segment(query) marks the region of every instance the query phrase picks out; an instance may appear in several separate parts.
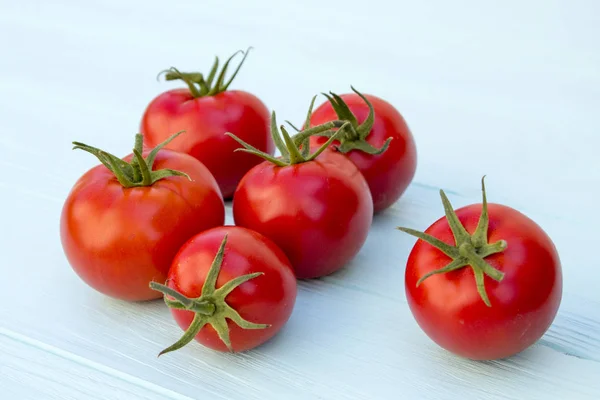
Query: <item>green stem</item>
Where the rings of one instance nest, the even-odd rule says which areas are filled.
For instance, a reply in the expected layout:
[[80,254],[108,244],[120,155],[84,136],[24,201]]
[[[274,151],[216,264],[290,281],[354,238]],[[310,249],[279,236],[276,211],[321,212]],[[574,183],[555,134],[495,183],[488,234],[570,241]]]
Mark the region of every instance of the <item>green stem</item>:
[[492,244],[485,244],[481,247],[478,248],[477,253],[480,257],[484,258],[493,254],[499,253],[504,251],[507,247],[507,242],[504,240],[500,240]]
[[[222,91],[224,91],[228,89],[232,82],[239,72],[247,57],[252,47],[248,47],[246,51],[245,52],[239,51],[244,55],[241,61],[238,65],[236,69],[230,78],[224,86],[222,86]],[[232,58],[240,52],[236,52],[231,58]]]
[[[214,96],[227,90],[239,72],[247,57],[252,47],[249,47],[245,52],[240,50],[236,52],[227,59],[220,72],[218,71],[219,67],[219,60],[217,56],[210,70],[208,77],[205,79],[203,74],[199,72],[182,72],[173,67],[161,72],[159,76],[164,73],[166,81],[179,80],[184,82],[188,87],[192,96],[198,98],[208,96]],[[229,66],[232,60],[240,53],[244,55],[242,59],[229,79],[225,82],[225,77]]]
[[[343,134],[343,130],[344,126],[343,126],[332,136],[319,148],[311,155],[309,156],[307,160],[311,161],[315,159],[321,154],[331,145],[333,141],[338,140],[341,135]],[[346,124],[350,124],[348,121]]]
[[424,275],[417,281],[416,286],[418,286],[424,281],[431,276],[439,274],[446,273],[462,268],[468,264],[465,259],[457,258],[443,268],[437,270],[433,270],[429,272]]
[[[312,115],[314,107],[314,106],[317,96],[313,96],[306,116],[305,121],[303,125],[302,130],[308,130],[310,127],[310,119]],[[301,131],[294,127],[297,132],[298,132]]]
[[[134,182],[127,177],[122,169],[118,163],[112,158],[106,158],[111,168],[109,168],[113,173],[122,186],[126,188],[130,188],[135,186]],[[137,178],[134,174],[133,179]]]
[[[234,351],[229,334],[230,329],[226,319],[232,321],[243,329],[268,329],[270,324],[259,324],[246,320],[226,302],[227,296],[241,285],[264,274],[259,272],[238,276],[223,284],[220,288],[216,288],[218,277],[223,263],[228,237],[226,233],[206,275],[200,296],[195,298],[190,298],[167,286],[154,282],[150,282],[150,288],[163,293],[166,305],[173,309],[192,312],[195,314],[192,322],[179,340],[159,353],[161,355],[182,348],[194,338],[206,324],[210,324],[229,351]],[[176,300],[170,300],[167,296],[171,297]]]
[[[265,152],[259,150],[230,132],[224,133],[238,142],[242,147],[234,151],[243,151],[260,157],[280,167],[298,164],[315,160],[320,154],[328,148],[334,140],[338,140],[343,134],[346,128],[351,125],[349,121],[336,120],[332,121],[300,131],[292,137],[283,125],[278,129],[275,113],[273,110],[270,123],[271,131],[271,135],[274,143],[281,153],[281,158],[276,158]],[[339,128],[334,135],[329,135],[329,140],[312,154],[310,154],[309,137],[317,135],[321,135],[335,128]],[[304,126],[307,126],[312,108],[314,105],[314,97],[309,110]]]
[[169,81],[176,80],[180,80],[184,82],[188,87],[191,93],[194,98],[198,98],[202,96],[201,92],[196,86],[196,82],[190,78],[190,73],[183,73],[174,67],[172,67],[168,70],[163,71],[165,74],[165,80]]
[[449,245],[435,237],[425,233],[413,229],[402,227],[398,227],[397,229],[416,237],[422,240],[435,247],[441,251],[449,257],[453,258],[457,258],[459,254],[456,247]]
[[234,151],[238,151],[245,152],[258,156],[280,167],[290,165],[285,162],[274,157],[256,148],[239,138],[235,135],[227,131],[225,134],[235,140],[244,147],[235,149]]
[[482,179],[482,209],[474,235],[470,235],[460,221],[443,190],[441,190],[440,194],[444,208],[446,221],[454,236],[455,246],[451,246],[437,238],[425,233],[408,228],[398,227],[397,229],[416,237],[443,252],[452,261],[444,267],[430,271],[421,277],[417,282],[417,287],[433,275],[451,272],[467,266],[471,267],[474,273],[476,288],[482,300],[488,307],[492,307],[485,285],[485,276],[500,283],[504,278],[504,273],[487,262],[484,258],[502,252],[507,249],[507,242],[503,239],[489,245],[488,240],[489,218],[487,206],[487,200],[483,177]]
[[290,127],[296,131],[296,133],[299,133],[301,130],[290,121],[289,120],[285,120],[285,121]]
[[[366,138],[369,134],[374,124],[375,118],[375,114],[374,109],[372,105],[368,99],[363,94],[358,91],[351,85],[352,92],[353,90],[365,103],[369,108],[369,113],[367,117],[364,122],[360,125],[356,127],[356,131],[357,131],[361,140],[366,140]],[[388,141],[392,139],[388,138]]]
[[280,135],[279,135],[277,122],[276,115],[275,111],[272,111],[270,123],[270,127],[271,135],[273,141],[275,145],[280,152],[283,159],[289,159],[290,155],[285,143],[282,139]]
[[149,186],[152,182],[151,173],[142,155],[137,149],[133,149],[133,152],[138,165],[139,166],[142,178],[141,182],[140,182],[142,186]]
[[[173,140],[180,135],[186,131],[182,130],[174,134],[168,138],[163,142],[159,144],[153,149],[150,151],[146,159],[147,165],[148,165],[148,169],[152,170],[153,168],[154,162],[157,155],[159,151],[167,145]],[[138,136],[142,137],[142,134]]]
[[167,296],[164,296],[164,301],[166,305],[170,308],[174,309],[185,310],[187,309],[186,306],[185,306],[178,301],[169,299]]
[[111,154],[79,142],[73,142],[73,149],[80,149],[96,156],[101,163],[110,171],[114,174],[119,183],[125,188],[149,186],[153,185],[157,181],[171,177],[181,176],[191,180],[191,179],[185,172],[169,169],[152,170],[155,157],[160,149],[182,132],[178,132],[159,145],[149,153],[148,159],[144,159],[142,155],[143,147],[143,136],[140,134],[136,134],[132,160],[129,163]]
[[301,153],[298,148],[294,143],[286,129],[282,125],[280,128],[286,145],[289,153],[289,160],[291,165],[300,163],[304,161],[304,159]]
[[135,140],[134,149],[136,149],[141,155],[143,152],[143,135],[138,133],[138,134],[135,135]]
[[294,144],[299,145],[308,138],[312,136],[316,136],[321,133],[333,129],[338,128],[343,132],[341,128],[345,126],[349,126],[346,121],[340,120],[333,120],[325,123],[308,129],[303,130],[294,135]]
[[473,233],[472,241],[473,245],[477,247],[483,247],[487,242],[487,238],[489,222],[487,204],[487,198],[485,188],[485,175],[481,178],[482,192],[482,210],[478,224],[474,234]]
[[456,241],[456,244],[463,243],[468,241],[470,244],[470,236],[458,218],[449,200],[443,190],[440,190],[440,196],[441,196],[446,218],[454,236]]
[[486,306],[491,307],[491,303],[488,296],[487,292],[485,288],[485,279],[484,274],[482,269],[475,265],[472,265],[476,283],[476,287],[479,294]]
[[359,125],[357,118],[342,97],[332,92],[328,95],[323,93],[331,105],[337,116],[341,120],[349,121],[351,123],[347,127],[344,135],[339,138],[340,145],[336,146],[338,152],[346,153],[353,151],[359,151],[373,156],[381,154],[387,150],[392,139],[387,137],[384,143],[379,149],[368,143],[368,137],[374,124],[375,118],[375,111],[370,101],[361,93],[353,87],[350,88],[365,102],[369,109],[369,113],[363,123]]
[[327,99],[331,104],[339,118],[345,120],[349,121],[352,125],[355,129],[358,125],[358,122],[355,116],[351,111],[347,105],[340,96],[330,91],[330,95],[322,93]]
[[196,313],[191,323],[179,340],[170,346],[161,351],[158,355],[159,357],[164,354],[181,349],[186,345],[192,341],[206,323],[206,318],[200,314]]
[[[207,87],[212,87],[213,81],[215,77],[218,70],[219,64],[219,58],[216,56],[212,67],[206,80]],[[206,93],[208,93],[208,89]]]
[[[205,316],[212,316],[215,312],[215,305],[209,302],[197,302],[184,296],[175,290],[165,285],[152,281],[150,284],[150,288],[156,291],[163,293],[164,295],[172,297],[186,309],[201,314]],[[171,307],[173,306],[169,303],[166,304]],[[166,296],[165,299],[167,300]]]
[[488,276],[493,279],[497,281],[501,281],[505,275],[502,272],[496,269],[486,262],[476,252],[474,247],[469,243],[464,243],[460,245],[459,250],[460,255],[468,260],[471,266],[476,267],[482,270]]

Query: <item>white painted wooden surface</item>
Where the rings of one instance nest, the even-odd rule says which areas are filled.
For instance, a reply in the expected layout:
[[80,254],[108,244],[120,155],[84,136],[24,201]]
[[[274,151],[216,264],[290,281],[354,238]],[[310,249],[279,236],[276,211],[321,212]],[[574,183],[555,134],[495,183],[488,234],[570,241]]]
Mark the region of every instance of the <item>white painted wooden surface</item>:
[[[566,399],[600,399],[600,269],[596,230],[600,177],[598,112],[600,105],[600,4],[596,1],[353,1],[135,1],[105,0],[18,1],[0,0],[0,199],[2,214],[0,270],[3,282],[0,312],[0,399]],[[283,119],[301,120],[312,95],[324,91],[347,92],[350,84],[390,100],[405,115],[416,137],[420,161],[414,183],[395,207],[377,218],[364,250],[344,271],[323,280],[301,283],[297,306],[289,323],[273,341],[254,351],[239,355],[219,354],[195,345],[157,360],[156,353],[181,334],[162,303],[129,304],[105,298],[85,286],[73,273],[63,256],[57,231],[61,204],[77,177],[96,162],[88,155],[71,151],[70,141],[78,140],[122,154],[129,153],[142,110],[153,96],[174,85],[155,81],[159,70],[172,66],[207,69],[215,53],[223,57],[250,44],[256,48],[233,86],[255,92]],[[538,345],[507,361],[479,363],[456,358],[435,346],[419,329],[405,304],[402,269],[414,240],[393,228],[400,224],[422,229],[442,214],[437,190],[444,187],[456,207],[479,201],[479,178],[487,173],[490,200],[516,207],[537,221],[554,239],[564,264],[564,301],[554,324]]]

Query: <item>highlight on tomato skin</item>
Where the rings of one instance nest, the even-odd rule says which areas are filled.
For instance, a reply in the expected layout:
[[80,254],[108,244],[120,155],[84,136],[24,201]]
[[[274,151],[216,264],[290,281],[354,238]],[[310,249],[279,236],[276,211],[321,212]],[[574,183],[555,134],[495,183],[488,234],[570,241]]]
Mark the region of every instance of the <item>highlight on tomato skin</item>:
[[[245,173],[261,161],[246,153],[234,152],[238,143],[223,134],[230,131],[260,150],[270,154],[274,154],[274,146],[269,133],[269,111],[265,104],[255,95],[247,91],[230,89],[230,85],[239,72],[251,49],[244,51],[239,51],[234,54],[221,66],[217,56],[207,76],[198,72],[183,72],[173,67],[159,74],[167,81],[179,81],[186,87],[167,90],[153,98],[146,107],[141,118],[140,129],[148,145],[154,146],[163,141],[174,131],[185,130],[187,135],[180,140],[171,142],[167,148],[188,154],[202,162],[214,176],[225,200],[231,199],[239,181]],[[231,61],[240,53],[244,56],[230,77],[226,78]]]
[[488,204],[484,182],[482,178],[483,201],[454,210],[444,192],[440,191],[446,214],[422,232],[402,227],[397,228],[418,238],[408,257],[405,273],[405,291],[410,310],[421,329],[439,346],[457,355],[474,360],[493,360],[506,358],[519,353],[536,343],[546,332],[556,317],[562,299],[562,268],[557,250],[551,239],[538,224],[517,210],[501,204]]
[[164,143],[151,150],[144,150],[142,135],[137,134],[133,153],[122,159],[93,147],[74,141],[75,147],[97,156],[101,164],[84,173],[74,185],[64,202],[60,222],[60,238],[66,258],[77,275],[88,285],[102,294],[121,300],[132,301],[142,301],[160,298],[161,294],[148,288],[149,281],[165,279],[173,258],[181,246],[191,237],[201,231],[225,224],[224,202],[215,179],[205,166],[191,156],[165,149],[164,145],[184,132],[173,135]]
[[166,284],[152,282],[149,287],[164,295],[165,301],[177,323],[185,332],[178,341],[161,351],[160,355],[180,349],[194,340],[211,349],[224,352],[240,352],[250,350],[268,341],[280,331],[290,318],[296,301],[297,285],[291,263],[282,250],[269,239],[257,232],[237,226],[226,226],[210,229],[198,234],[185,243],[173,260]]

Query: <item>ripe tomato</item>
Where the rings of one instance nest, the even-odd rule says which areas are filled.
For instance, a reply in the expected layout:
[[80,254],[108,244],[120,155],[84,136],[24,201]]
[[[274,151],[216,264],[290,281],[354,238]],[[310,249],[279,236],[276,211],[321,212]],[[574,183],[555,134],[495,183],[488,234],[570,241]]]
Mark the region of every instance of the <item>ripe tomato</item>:
[[[150,280],[165,280],[172,259],[183,243],[198,232],[223,224],[225,216],[224,203],[214,178],[202,163],[187,155],[168,150],[144,152],[145,160],[130,155],[124,158],[125,163],[116,157],[80,143],[75,142],[76,147],[87,151],[99,157],[103,164],[90,169],[75,184],[64,203],[60,224],[61,240],[67,259],[77,274],[89,285],[103,294],[123,300],[138,301],[159,298],[160,294],[148,288]],[[138,134],[135,153],[142,153],[142,137]],[[147,179],[142,178],[141,164],[149,168]],[[190,177],[181,176],[183,172]]]
[[[338,96],[332,93],[332,97],[315,110],[310,119],[312,127],[335,119],[350,120],[354,128],[355,135],[350,134],[350,130],[340,140],[333,143],[337,150],[345,154],[358,168],[366,179],[371,192],[376,213],[389,207],[399,199],[413,179],[416,169],[417,156],[415,143],[411,132],[402,115],[387,101],[372,95],[362,95],[354,89],[354,93]],[[311,139],[311,146],[316,149],[328,139],[314,135]],[[368,120],[371,106],[374,112],[374,119]]]
[[[275,140],[284,156],[277,160],[268,160],[251,169],[241,181],[234,195],[233,214],[236,225],[253,229],[272,239],[289,257],[298,278],[314,278],[328,275],[341,268],[358,253],[365,241],[373,218],[373,208],[371,196],[366,181],[356,167],[341,154],[330,151],[320,152],[327,148],[328,143],[311,156],[301,154],[282,126],[287,148],[279,138]],[[273,121],[273,137],[278,137],[276,122]]]
[[179,326],[186,332],[179,341],[161,352],[162,354],[182,348],[193,339],[214,350],[238,352],[248,350],[260,345],[275,335],[287,322],[293,310],[297,292],[297,285],[291,265],[284,253],[270,240],[257,232],[239,227],[227,226],[212,229],[201,233],[192,238],[183,246],[174,259],[168,277],[167,286],[152,282],[151,287],[166,294],[165,300]]
[[150,102],[143,114],[140,130],[149,146],[154,146],[163,141],[174,131],[186,130],[186,139],[168,144],[168,148],[189,154],[204,163],[217,180],[224,199],[230,199],[239,181],[245,173],[260,162],[256,158],[244,153],[233,153],[238,144],[232,139],[224,135],[225,132],[232,132],[255,147],[270,154],[274,153],[274,146],[269,135],[269,111],[261,100],[251,93],[238,90],[227,90],[242,64],[244,59],[228,82],[224,82],[224,76],[231,58],[226,62],[213,87],[218,65],[218,58],[215,63],[207,80],[200,73],[182,73],[172,68],[166,75],[167,80],[183,80],[189,87],[174,89],[160,94]]
[[445,195],[441,192],[446,215],[427,228],[425,234],[405,228],[400,229],[420,238],[413,248],[408,259],[405,275],[405,287],[409,306],[417,322],[427,335],[440,346],[458,355],[475,360],[488,360],[505,358],[520,352],[535,343],[551,325],[559,308],[562,294],[562,273],[559,257],[551,239],[535,222],[516,210],[500,204],[487,204],[483,184],[483,203],[470,205],[454,211]]

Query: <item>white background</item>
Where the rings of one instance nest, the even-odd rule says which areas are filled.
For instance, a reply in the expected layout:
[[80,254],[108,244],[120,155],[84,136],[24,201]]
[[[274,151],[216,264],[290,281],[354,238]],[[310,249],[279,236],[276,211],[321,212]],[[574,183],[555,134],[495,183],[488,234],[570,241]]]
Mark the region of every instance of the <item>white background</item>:
[[[316,1],[97,1],[0,1],[0,202],[2,209],[0,270],[3,282],[0,311],[0,399],[311,399],[530,399],[600,399],[600,267],[597,254],[599,163],[600,57],[600,4],[596,1]],[[129,153],[144,108],[155,95],[178,84],[155,80],[158,72],[173,65],[183,70],[208,70],[215,54],[223,58],[250,45],[255,47],[232,87],[254,92],[283,119],[301,121],[312,95],[325,91],[348,92],[350,85],[389,100],[403,113],[415,136],[419,158],[416,179],[400,202],[376,219],[370,237],[358,257],[341,272],[321,280],[302,283],[292,319],[274,340],[258,349],[238,356],[216,353],[195,344],[157,360],[156,353],[181,334],[163,303],[129,304],[105,298],[83,284],[71,270],[62,253],[58,233],[60,208],[76,178],[98,162],[87,153],[70,151],[74,139],[123,155]],[[488,199],[515,207],[537,221],[555,241],[564,266],[564,300],[555,323],[539,344],[507,361],[480,363],[459,359],[438,348],[419,330],[406,304],[403,285],[404,264],[414,239],[393,229],[397,224],[423,229],[443,214],[437,190],[445,189],[456,208],[480,200],[479,179],[487,173]]]

